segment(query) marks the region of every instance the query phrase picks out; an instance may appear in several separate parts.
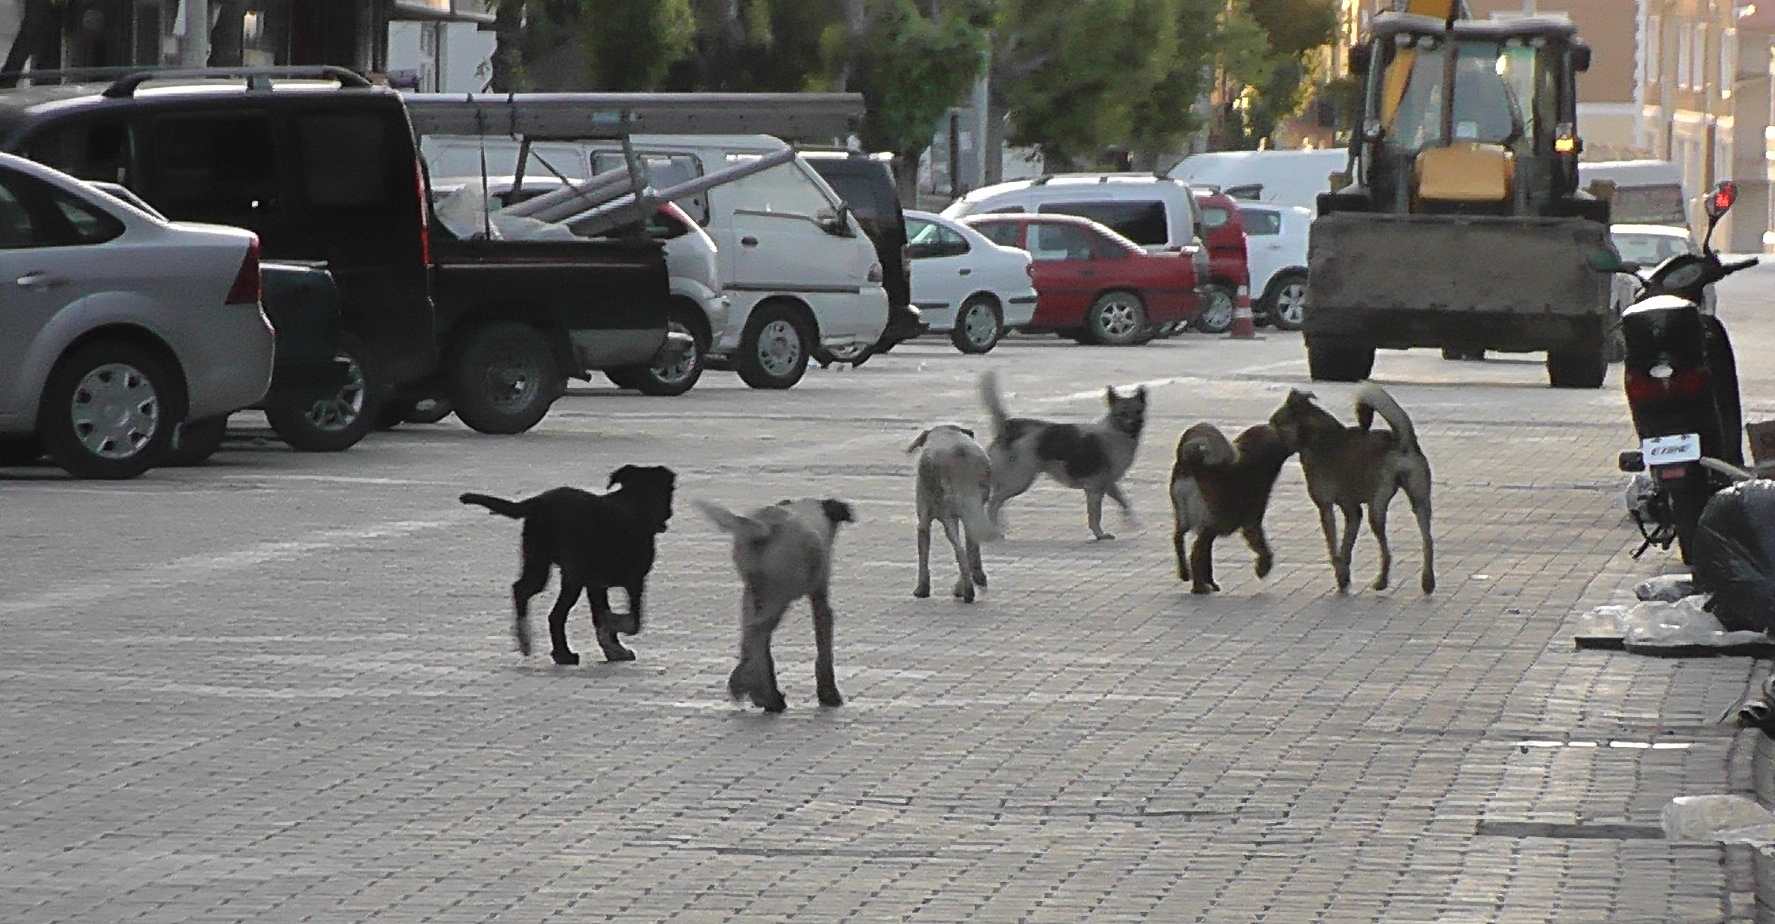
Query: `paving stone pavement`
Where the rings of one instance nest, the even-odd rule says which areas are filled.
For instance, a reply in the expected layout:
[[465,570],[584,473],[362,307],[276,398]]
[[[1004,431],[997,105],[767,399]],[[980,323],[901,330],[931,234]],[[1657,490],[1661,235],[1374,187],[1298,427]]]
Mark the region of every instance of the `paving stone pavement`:
[[[1175,578],[1165,484],[1176,434],[1199,418],[1238,428],[1261,419],[1306,375],[1298,338],[1273,332],[1249,344],[1195,336],[1127,351],[1013,339],[985,358],[961,357],[940,340],[907,345],[856,370],[816,370],[790,393],[750,392],[721,372],[678,400],[578,387],[533,434],[482,438],[453,423],[383,433],[341,456],[294,455],[247,433],[209,465],[115,485],[68,482],[43,469],[0,474],[0,920],[9,921],[1644,921],[1753,920],[1743,850],[1663,841],[1658,813],[1671,796],[1750,789],[1743,745],[1719,720],[1759,668],[1746,659],[1664,660],[1572,649],[1566,619],[1672,564],[1673,554],[1634,561],[1612,458],[1633,439],[1615,375],[1601,392],[1547,390],[1538,360],[1444,363],[1429,352],[1383,355],[1376,373],[1413,415],[1433,464],[1440,590],[1417,592],[1418,543],[1409,517],[1393,518],[1397,588],[1337,595],[1296,463],[1287,466],[1268,520],[1279,563],[1261,582],[1237,542],[1220,544],[1220,596],[1194,599]],[[998,368],[1015,412],[1072,420],[1097,415],[1104,383],[1149,383],[1153,416],[1130,485],[1139,525],[1108,517],[1116,542],[1087,543],[1081,496],[1046,483],[1011,504],[1012,537],[985,551],[991,585],[978,605],[916,599],[908,441],[930,422],[984,423],[973,381]],[[463,489],[518,496],[563,482],[598,487],[610,469],[632,461],[680,469],[679,512],[663,541],[636,663],[600,664],[584,608],[568,624],[588,663],[565,669],[511,651],[508,584],[515,577],[517,525],[456,504]],[[743,506],[806,494],[854,500],[861,520],[840,532],[836,587],[839,710],[814,703],[810,622],[797,610],[776,641],[788,713],[770,717],[726,700],[739,596],[723,536],[688,508],[691,497]],[[1775,274],[1757,271],[1720,295],[1739,344],[1748,416],[1775,416],[1775,321],[1757,318]],[[1374,546],[1366,533],[1357,546],[1357,581],[1373,576]],[[1349,387],[1312,386],[1345,417]],[[947,587],[939,538],[934,583]]]

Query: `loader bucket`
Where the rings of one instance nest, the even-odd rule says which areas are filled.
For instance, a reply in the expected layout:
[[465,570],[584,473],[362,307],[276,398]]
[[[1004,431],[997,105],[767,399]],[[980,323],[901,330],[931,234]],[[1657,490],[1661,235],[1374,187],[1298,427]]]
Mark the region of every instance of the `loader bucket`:
[[1316,219],[1311,228],[1305,329],[1309,337],[1354,341],[1385,348],[1444,347],[1520,352],[1557,349],[1600,334],[1610,316],[1611,273],[1594,268],[1597,253],[1614,253],[1605,224],[1574,218],[1409,215],[1339,212]]

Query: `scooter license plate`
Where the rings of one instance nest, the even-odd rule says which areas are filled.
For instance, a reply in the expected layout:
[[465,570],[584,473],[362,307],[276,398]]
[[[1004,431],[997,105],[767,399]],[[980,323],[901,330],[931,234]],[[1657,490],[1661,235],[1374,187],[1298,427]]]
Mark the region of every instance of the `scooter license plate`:
[[1646,466],[1658,466],[1697,461],[1701,458],[1700,436],[1695,433],[1689,433],[1648,438],[1642,441],[1642,455]]

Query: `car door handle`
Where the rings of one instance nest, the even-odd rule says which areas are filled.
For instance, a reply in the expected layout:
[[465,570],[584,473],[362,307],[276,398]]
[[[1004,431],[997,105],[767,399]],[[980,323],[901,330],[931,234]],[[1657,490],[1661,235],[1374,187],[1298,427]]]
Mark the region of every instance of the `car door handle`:
[[958,275],[962,276],[966,276],[970,275],[972,271],[971,268],[962,268],[958,270]]
[[758,239],[752,236],[745,236],[740,239],[741,245],[747,247],[755,247],[758,243]]
[[67,280],[49,274],[41,271],[32,271],[17,278],[16,283],[20,288],[35,289],[48,289],[58,287],[66,284]]

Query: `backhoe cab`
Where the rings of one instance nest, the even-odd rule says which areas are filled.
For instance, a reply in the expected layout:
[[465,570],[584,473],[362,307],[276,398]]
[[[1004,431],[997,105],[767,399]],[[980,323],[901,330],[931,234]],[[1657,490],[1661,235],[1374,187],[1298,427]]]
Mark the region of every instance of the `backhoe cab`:
[[1447,354],[1549,350],[1549,375],[1556,386],[1597,387],[1602,381],[1609,280],[1589,267],[1588,256],[1607,243],[1607,204],[1579,190],[1575,75],[1588,67],[1590,53],[1567,20],[1536,17],[1475,21],[1402,13],[1375,16],[1368,41],[1352,55],[1352,71],[1365,79],[1363,120],[1351,146],[1351,172],[1332,177],[1333,192],[1320,195],[1320,219],[1313,225],[1306,325],[1310,365],[1315,378],[1352,381],[1369,375],[1375,348],[1442,347]]

